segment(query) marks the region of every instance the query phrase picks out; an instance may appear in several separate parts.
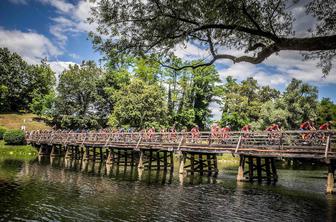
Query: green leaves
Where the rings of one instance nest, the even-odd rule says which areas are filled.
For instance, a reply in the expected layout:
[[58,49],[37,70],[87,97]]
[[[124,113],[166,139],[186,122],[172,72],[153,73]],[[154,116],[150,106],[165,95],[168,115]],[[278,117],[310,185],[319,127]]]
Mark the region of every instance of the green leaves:
[[0,48],[0,112],[16,112],[20,110],[29,110],[29,104],[33,101],[35,97],[39,97],[49,93],[52,91],[55,83],[55,74],[44,61],[39,65],[28,65],[17,53],[11,53],[7,48]]
[[113,98],[116,102],[112,113],[109,119],[109,124],[112,126],[122,126],[127,125],[133,127],[139,128],[146,127],[158,127],[166,125],[167,116],[167,112],[166,103],[164,97],[164,93],[163,89],[156,84],[150,85],[140,79],[134,78],[129,85],[126,85],[113,95]]

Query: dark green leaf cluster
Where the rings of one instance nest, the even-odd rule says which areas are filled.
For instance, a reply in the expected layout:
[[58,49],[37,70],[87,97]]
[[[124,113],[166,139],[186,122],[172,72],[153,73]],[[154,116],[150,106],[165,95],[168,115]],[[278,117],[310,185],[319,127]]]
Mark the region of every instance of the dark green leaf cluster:
[[4,133],[8,130],[5,128],[0,126],[0,140],[2,140],[4,135]]
[[25,144],[25,133],[21,130],[7,130],[4,134],[3,138],[6,144],[11,145],[21,145]]
[[30,107],[31,102],[34,101],[35,105],[41,97],[52,92],[55,82],[55,74],[44,61],[39,65],[28,65],[17,53],[12,53],[6,48],[0,48],[0,112],[17,112],[22,110],[35,112],[42,115],[43,109],[43,105],[39,107],[36,105]]

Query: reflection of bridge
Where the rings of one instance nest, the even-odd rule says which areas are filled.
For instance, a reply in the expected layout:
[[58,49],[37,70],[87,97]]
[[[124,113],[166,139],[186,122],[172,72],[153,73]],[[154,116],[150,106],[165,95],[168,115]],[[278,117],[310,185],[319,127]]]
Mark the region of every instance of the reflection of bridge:
[[27,142],[39,148],[39,154],[63,155],[67,158],[100,161],[109,164],[117,163],[118,165],[131,166],[135,165],[139,168],[165,170],[173,168],[174,152],[180,155],[179,173],[185,172],[212,175],[217,175],[217,154],[229,153],[241,156],[237,179],[242,180],[274,181],[278,179],[275,163],[275,158],[280,157],[313,159],[325,162],[328,168],[327,192],[331,193],[334,189],[334,174],[336,166],[336,131],[312,131],[252,132],[226,132],[222,135],[211,136],[210,132],[202,132],[196,136],[186,132],[174,133],[156,133],[152,135],[140,133],[122,133],[118,132],[112,133],[101,132],[75,133],[69,133],[54,131],[47,131],[43,132],[32,132],[27,135]]

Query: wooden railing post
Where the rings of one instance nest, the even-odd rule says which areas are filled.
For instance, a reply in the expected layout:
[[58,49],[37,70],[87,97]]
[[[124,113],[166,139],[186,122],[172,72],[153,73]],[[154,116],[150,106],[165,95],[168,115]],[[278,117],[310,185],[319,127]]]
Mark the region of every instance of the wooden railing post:
[[327,162],[328,160],[328,154],[330,147],[330,135],[328,135],[327,138],[325,150],[325,158]]

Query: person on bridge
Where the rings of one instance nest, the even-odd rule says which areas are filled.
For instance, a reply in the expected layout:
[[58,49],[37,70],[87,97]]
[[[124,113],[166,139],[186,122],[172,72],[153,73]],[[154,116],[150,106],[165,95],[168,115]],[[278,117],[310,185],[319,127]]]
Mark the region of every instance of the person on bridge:
[[266,131],[272,132],[273,131],[280,131],[280,125],[278,124],[272,123],[274,124],[271,124],[268,128],[267,126]]
[[169,130],[169,139],[168,137],[169,141],[175,141],[176,139],[176,132],[175,123]]
[[249,124],[246,125],[241,128],[241,131],[246,132],[250,132],[250,131],[252,128],[253,127]]
[[155,129],[156,128],[152,127],[148,129],[147,133],[147,137],[149,141],[153,141],[155,136]]
[[246,125],[241,128],[242,133],[243,132],[244,132],[243,137],[244,138],[248,138],[249,136],[249,132],[250,132],[252,128],[253,127],[249,124]]
[[300,130],[316,130],[312,121],[313,120],[309,120],[307,121],[306,121],[300,124]]
[[329,121],[323,124],[319,127],[319,130],[330,130],[331,128],[330,129],[331,125],[331,121]]
[[[312,120],[307,120],[309,121],[306,121],[302,123],[301,122],[300,129],[300,130],[307,131],[313,131],[317,129],[315,128]],[[312,134],[308,133],[303,133],[302,135],[302,139],[306,140],[310,138]]]
[[211,128],[211,141],[213,142],[217,140],[219,135],[220,135],[220,129],[217,123],[214,123]]
[[228,132],[232,130],[231,129],[229,125],[226,126],[221,129],[222,138],[225,139],[229,138],[229,136]]
[[196,143],[198,140],[200,136],[200,133],[198,125],[195,125],[191,130],[192,143]]

